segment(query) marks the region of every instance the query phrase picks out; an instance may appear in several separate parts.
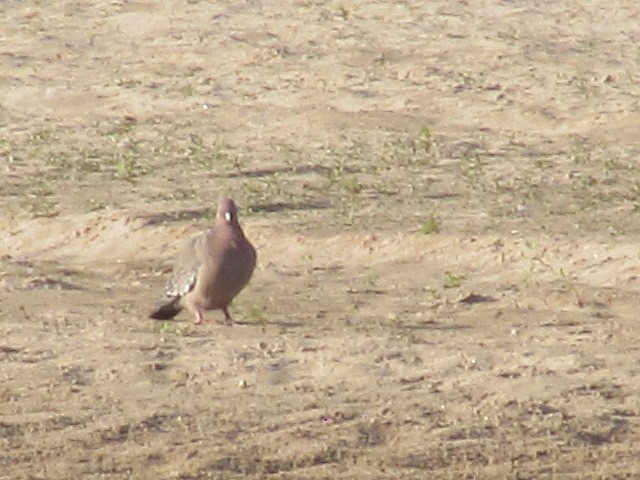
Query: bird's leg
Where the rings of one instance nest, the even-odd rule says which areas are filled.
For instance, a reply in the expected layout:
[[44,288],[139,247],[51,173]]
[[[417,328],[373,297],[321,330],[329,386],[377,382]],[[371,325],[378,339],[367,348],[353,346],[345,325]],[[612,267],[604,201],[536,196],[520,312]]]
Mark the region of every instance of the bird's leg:
[[199,308],[195,310],[195,313],[196,317],[194,321],[195,324],[202,324],[205,320],[201,310]]
[[228,308],[224,308],[222,309],[225,316],[225,319],[226,323],[230,325],[234,323],[232,318],[228,310]]

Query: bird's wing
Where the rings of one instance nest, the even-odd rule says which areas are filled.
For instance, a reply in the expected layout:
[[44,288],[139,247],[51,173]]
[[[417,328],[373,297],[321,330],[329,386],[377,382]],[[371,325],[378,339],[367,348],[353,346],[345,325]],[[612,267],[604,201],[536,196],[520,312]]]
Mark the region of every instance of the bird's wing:
[[176,259],[173,272],[165,289],[165,296],[174,298],[181,297],[185,295],[194,288],[198,280],[198,273],[204,261],[204,256],[205,242],[207,238],[207,232],[203,232],[190,239],[180,252]]
[[198,275],[203,262],[206,236],[207,232],[203,232],[190,239],[183,247],[175,259],[173,271],[165,287],[163,294],[158,303],[158,306],[153,310],[149,316],[154,319],[164,320],[172,318],[182,309],[180,299],[189,292],[194,289],[198,280]]

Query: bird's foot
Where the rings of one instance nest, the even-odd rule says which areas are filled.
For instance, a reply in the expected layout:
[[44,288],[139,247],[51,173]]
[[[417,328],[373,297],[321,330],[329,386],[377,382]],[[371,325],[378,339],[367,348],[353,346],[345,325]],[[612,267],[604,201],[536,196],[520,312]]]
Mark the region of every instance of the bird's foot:
[[231,325],[234,323],[233,319],[230,314],[227,308],[225,308],[224,307],[223,312],[225,316],[225,324],[227,325]]

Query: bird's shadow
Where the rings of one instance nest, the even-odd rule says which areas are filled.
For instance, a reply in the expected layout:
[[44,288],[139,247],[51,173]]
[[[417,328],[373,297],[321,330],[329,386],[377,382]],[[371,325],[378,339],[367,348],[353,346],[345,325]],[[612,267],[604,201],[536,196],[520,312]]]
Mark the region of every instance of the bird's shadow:
[[[259,328],[264,327],[293,328],[302,328],[305,324],[299,321],[256,321],[234,320],[232,324],[226,324],[222,321],[208,320],[203,324],[213,326],[232,327],[236,326],[245,327],[257,327]],[[168,320],[151,320],[159,323],[166,322],[174,323],[177,325],[189,325],[193,324],[193,320],[186,318],[176,318]]]
[[237,325],[245,327],[261,327],[268,328],[266,327],[291,328],[300,328],[306,325],[302,322],[296,321],[276,321],[252,322],[240,320],[241,321],[234,321],[233,325]]

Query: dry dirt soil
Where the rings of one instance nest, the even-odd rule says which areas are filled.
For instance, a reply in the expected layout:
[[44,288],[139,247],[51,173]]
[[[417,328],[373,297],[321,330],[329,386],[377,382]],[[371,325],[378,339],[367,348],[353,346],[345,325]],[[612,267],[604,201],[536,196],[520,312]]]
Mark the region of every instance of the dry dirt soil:
[[[640,478],[640,255],[640,8],[636,0],[500,1],[253,1],[0,1],[0,479],[404,478],[435,479]],[[245,232],[259,251],[259,263],[251,283],[232,305],[236,325],[194,324],[186,313],[167,323],[146,318],[161,290],[179,243],[211,223],[213,207],[222,193],[237,199]]]

